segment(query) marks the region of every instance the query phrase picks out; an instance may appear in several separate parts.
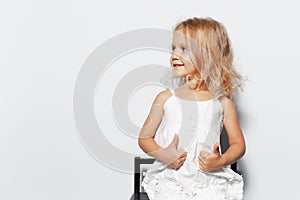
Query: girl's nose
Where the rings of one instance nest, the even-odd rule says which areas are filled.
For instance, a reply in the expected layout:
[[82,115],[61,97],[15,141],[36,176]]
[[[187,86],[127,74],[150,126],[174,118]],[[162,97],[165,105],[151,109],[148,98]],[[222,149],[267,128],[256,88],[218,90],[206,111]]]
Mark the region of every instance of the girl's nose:
[[180,56],[174,51],[173,51],[171,55],[171,60],[173,61],[174,60],[178,60]]
[[172,65],[174,61],[180,60],[179,59],[179,55],[174,52],[172,52],[170,59],[170,64]]

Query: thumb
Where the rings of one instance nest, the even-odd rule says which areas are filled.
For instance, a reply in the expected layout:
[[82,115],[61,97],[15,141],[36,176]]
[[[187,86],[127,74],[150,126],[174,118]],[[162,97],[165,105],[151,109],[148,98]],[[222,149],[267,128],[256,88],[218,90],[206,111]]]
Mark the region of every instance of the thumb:
[[217,142],[214,146],[213,152],[216,153],[220,153],[219,150],[219,144],[221,143]]
[[172,141],[169,146],[169,147],[177,149],[178,143],[179,143],[179,139],[177,134],[174,134],[174,137]]

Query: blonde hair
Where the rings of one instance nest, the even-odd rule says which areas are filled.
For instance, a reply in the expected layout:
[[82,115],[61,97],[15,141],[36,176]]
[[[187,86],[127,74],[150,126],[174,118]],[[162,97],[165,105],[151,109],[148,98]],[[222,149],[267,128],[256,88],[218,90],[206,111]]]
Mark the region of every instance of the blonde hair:
[[241,88],[243,80],[242,76],[238,73],[236,71],[233,66],[233,53],[230,41],[226,29],[222,24],[211,18],[197,18],[195,17],[181,22],[175,26],[174,32],[179,31],[183,33],[186,36],[187,44],[190,49],[190,55],[192,63],[199,73],[197,76],[187,76],[185,80],[179,80],[179,84],[181,85],[186,82],[193,86],[190,88],[196,88],[204,82],[213,98],[217,98],[221,96],[225,96],[231,98],[235,91]]

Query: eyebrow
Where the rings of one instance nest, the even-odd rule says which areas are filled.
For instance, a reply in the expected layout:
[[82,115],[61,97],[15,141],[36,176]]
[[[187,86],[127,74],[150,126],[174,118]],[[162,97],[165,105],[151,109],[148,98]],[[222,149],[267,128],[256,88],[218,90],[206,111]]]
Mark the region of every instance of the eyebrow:
[[[185,43],[179,43],[178,46],[187,46],[187,44]],[[175,46],[174,42],[173,44],[172,42],[172,46]]]

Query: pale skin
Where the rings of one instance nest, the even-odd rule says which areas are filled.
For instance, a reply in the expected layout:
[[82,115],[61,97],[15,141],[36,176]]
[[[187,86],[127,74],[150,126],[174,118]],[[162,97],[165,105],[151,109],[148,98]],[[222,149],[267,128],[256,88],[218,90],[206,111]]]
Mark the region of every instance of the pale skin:
[[[168,98],[170,98],[172,94],[168,91],[161,91],[155,98],[153,102],[149,113],[141,129],[138,141],[139,145],[143,151],[166,164],[171,168],[177,170],[183,165],[188,154],[182,149],[177,149],[178,140],[178,136],[176,133],[170,145],[164,148],[158,145],[154,139],[157,129],[160,124],[164,114],[164,104]],[[213,171],[235,162],[245,154],[245,143],[242,131],[239,124],[235,107],[232,101],[228,97],[223,97],[220,101],[223,107],[223,121],[228,137],[230,146],[225,153],[221,155],[219,152],[219,143],[216,144],[212,153],[208,153],[204,155],[200,154],[198,162],[200,170],[207,172]],[[171,66],[178,76],[184,77],[198,73],[195,67],[192,65],[188,55],[184,40],[180,34],[178,35],[174,34],[172,46],[173,51],[170,60]],[[175,90],[175,92],[179,98],[186,99],[200,101],[207,100],[211,98],[209,93],[205,84],[203,84],[196,90],[192,90],[186,83]]]

